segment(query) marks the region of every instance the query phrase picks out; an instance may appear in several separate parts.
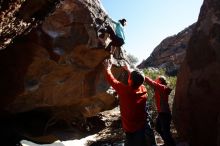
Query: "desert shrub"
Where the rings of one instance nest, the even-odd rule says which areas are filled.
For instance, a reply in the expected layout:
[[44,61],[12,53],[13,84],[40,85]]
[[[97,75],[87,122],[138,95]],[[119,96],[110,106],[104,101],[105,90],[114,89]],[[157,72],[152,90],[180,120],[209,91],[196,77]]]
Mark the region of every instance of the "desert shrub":
[[127,55],[129,62],[132,62],[130,63],[134,65],[138,62],[138,58],[135,56],[131,54],[129,54]]

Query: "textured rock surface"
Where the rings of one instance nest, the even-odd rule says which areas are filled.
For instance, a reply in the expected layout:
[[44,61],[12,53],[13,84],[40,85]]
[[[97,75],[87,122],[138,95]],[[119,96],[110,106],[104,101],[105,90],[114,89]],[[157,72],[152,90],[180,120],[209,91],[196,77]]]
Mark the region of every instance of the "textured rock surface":
[[168,75],[176,75],[185,56],[186,50],[188,47],[188,42],[192,34],[192,32],[195,26],[195,24],[193,24],[179,33],[175,35],[168,37],[161,42],[154,50],[149,57],[145,60],[139,65],[138,64],[138,68],[145,68],[150,67],[161,68],[165,68]]
[[[66,0],[61,2],[60,7],[45,20],[41,26],[31,31],[28,35],[17,38],[13,43],[5,49],[0,51],[0,63],[2,68],[0,80],[1,84],[0,89],[1,108],[11,113],[24,112],[41,108],[50,108],[54,114],[51,119],[63,119],[70,120],[76,117],[90,117],[101,111],[108,109],[113,108],[115,103],[115,97],[107,93],[109,86],[104,79],[102,71],[102,61],[110,54],[98,46],[97,36],[95,26],[95,18],[103,18],[105,14],[99,1],[97,0]],[[114,72],[118,76],[121,71],[115,67]]]
[[52,0],[54,1],[48,0],[31,0],[33,1],[25,0],[1,0],[0,3],[0,20],[1,18],[0,27],[0,50],[5,48],[8,45],[13,42],[13,39],[23,34],[28,32],[33,28],[39,24],[48,14],[52,12],[60,1],[61,0]]
[[174,100],[174,106],[173,113],[177,129],[182,138],[187,141],[193,146],[220,146],[220,98],[219,86],[220,80],[220,11],[220,0],[205,0],[202,6],[199,18],[192,36],[189,42],[189,46],[187,50],[186,57],[181,67],[180,71],[178,75],[175,99]]

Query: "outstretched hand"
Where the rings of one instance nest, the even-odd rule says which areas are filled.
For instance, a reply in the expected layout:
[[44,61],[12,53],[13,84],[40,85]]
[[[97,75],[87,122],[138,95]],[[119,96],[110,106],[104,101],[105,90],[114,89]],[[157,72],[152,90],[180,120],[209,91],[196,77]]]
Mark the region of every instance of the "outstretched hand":
[[106,59],[103,61],[103,65],[106,70],[110,70],[112,66],[112,62],[111,59]]
[[130,73],[132,72],[132,69],[131,69],[129,64],[126,62],[125,63],[123,67],[124,69]]

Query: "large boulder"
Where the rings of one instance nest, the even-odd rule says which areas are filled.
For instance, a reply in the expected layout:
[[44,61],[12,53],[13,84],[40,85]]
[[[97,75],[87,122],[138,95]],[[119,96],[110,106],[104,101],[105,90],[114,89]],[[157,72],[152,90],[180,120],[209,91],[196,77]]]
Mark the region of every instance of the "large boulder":
[[182,65],[178,76],[176,90],[176,94],[174,99],[173,114],[174,119],[178,132],[183,140],[187,141],[193,146],[220,146],[220,107],[219,109],[220,101],[219,99],[220,95],[219,89],[220,77],[220,9],[220,0],[205,0],[202,6],[198,21],[195,28],[192,36],[189,43],[185,59]]
[[26,33],[39,24],[43,21],[45,17],[55,10],[56,6],[60,3],[60,0],[52,0],[54,1],[48,0],[30,0],[32,1],[26,0],[1,0],[0,3],[0,16],[1,20],[0,25],[0,50],[5,48],[11,43],[12,43],[14,38],[18,37],[24,33]]
[[[85,118],[93,116],[101,111],[113,108],[116,102],[115,97],[110,94],[109,85],[105,80],[103,72],[102,62],[110,53],[99,47],[98,42],[96,28],[96,18],[103,19],[106,14],[102,7],[99,0],[64,0],[59,6],[50,16],[46,18],[42,25],[33,30],[29,33],[14,40],[14,43],[10,45],[5,49],[0,51],[1,76],[0,77],[0,101],[1,111],[5,111],[11,113],[16,113],[25,112],[37,109],[48,109],[53,112],[52,118],[59,119],[64,119],[71,120],[75,118]],[[115,68],[114,72],[117,77],[122,70]],[[29,14],[27,10],[25,13]],[[27,16],[23,18],[29,18]]]

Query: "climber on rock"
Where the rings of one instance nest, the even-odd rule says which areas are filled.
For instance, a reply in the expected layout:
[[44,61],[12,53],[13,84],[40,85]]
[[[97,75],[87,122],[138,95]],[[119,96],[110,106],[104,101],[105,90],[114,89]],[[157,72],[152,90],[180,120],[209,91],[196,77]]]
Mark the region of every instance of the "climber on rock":
[[106,49],[108,52],[109,50],[111,54],[115,54],[114,53],[116,49],[116,48],[120,48],[125,42],[125,38],[124,25],[125,27],[127,23],[126,19],[122,19],[117,22],[116,22],[107,16],[105,16],[105,20],[107,19],[115,25],[115,29],[113,30],[111,26],[109,25],[106,26],[106,31],[110,36],[111,41],[107,47]]

